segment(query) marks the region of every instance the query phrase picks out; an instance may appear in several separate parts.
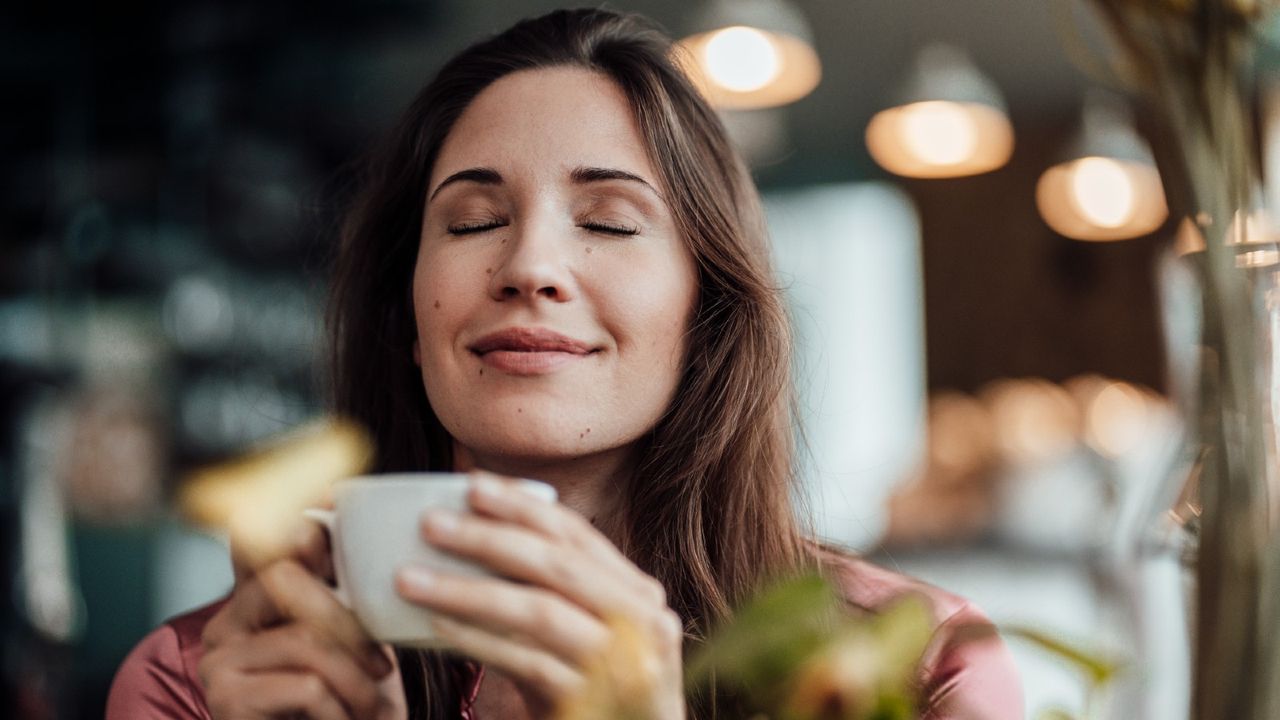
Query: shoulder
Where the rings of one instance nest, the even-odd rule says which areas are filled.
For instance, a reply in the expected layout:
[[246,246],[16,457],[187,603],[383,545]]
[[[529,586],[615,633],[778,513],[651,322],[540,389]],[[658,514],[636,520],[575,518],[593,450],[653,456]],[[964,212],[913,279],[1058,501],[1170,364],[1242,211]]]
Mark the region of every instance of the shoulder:
[[935,626],[933,640],[923,660],[919,679],[925,701],[922,720],[950,720],[954,718],[982,718],[986,720],[1021,720],[1024,712],[1021,682],[1011,655],[988,618],[981,610],[964,598],[915,579],[878,566],[866,560],[823,548],[817,557],[825,573],[837,587],[847,602],[863,611],[876,612],[900,597],[913,594],[925,597],[932,609]]
[[224,605],[225,599],[171,619],[144,637],[125,659],[113,680],[105,715],[106,720],[145,719],[191,719],[208,720],[209,716],[196,668],[203,653],[201,637],[205,623]]

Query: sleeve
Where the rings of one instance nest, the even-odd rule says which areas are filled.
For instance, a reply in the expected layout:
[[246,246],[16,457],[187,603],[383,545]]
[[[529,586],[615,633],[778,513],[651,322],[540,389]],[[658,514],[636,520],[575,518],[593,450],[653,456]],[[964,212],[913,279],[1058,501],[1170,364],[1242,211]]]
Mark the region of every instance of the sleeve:
[[196,674],[189,672],[177,631],[167,623],[153,631],[142,640],[127,657],[115,676],[107,702],[104,720],[210,720]]
[[1025,708],[1019,674],[1012,656],[989,619],[978,609],[967,603],[939,626],[935,634],[934,648],[925,664],[922,678],[924,703],[922,720],[1023,720]]

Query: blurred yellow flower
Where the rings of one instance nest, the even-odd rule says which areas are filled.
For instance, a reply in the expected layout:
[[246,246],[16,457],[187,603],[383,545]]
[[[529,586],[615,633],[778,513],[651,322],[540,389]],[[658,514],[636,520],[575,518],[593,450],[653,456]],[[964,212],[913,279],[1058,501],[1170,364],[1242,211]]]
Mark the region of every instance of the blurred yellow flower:
[[584,685],[580,692],[569,698],[557,709],[556,720],[598,720],[605,717],[614,720],[652,720],[655,716],[649,707],[658,681],[659,663],[656,649],[650,639],[631,622],[622,617],[608,619],[607,624],[611,631],[611,642],[586,668]]
[[784,704],[783,717],[813,720],[842,720],[865,717],[875,704],[880,659],[873,638],[862,632],[846,632],[844,637],[835,641],[816,656],[801,665],[797,670],[792,691]]
[[325,502],[330,485],[337,480],[364,472],[372,457],[372,442],[364,429],[352,423],[335,418],[325,418],[295,430],[246,455],[193,472],[182,485],[178,498],[179,510],[195,524],[229,534],[236,550],[251,567],[257,567],[287,554],[303,520],[302,510]]
[[782,705],[780,717],[787,720],[905,720],[916,717],[915,688],[919,665],[932,636],[931,616],[927,600],[908,594],[877,615],[861,618],[849,617],[836,631],[827,645],[800,666],[795,673],[791,690]]

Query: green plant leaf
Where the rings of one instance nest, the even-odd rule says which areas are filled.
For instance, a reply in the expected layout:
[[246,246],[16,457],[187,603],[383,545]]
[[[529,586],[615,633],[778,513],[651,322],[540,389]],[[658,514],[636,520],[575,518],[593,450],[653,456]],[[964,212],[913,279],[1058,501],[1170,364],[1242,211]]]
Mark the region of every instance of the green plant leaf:
[[874,709],[866,716],[865,720],[917,720],[913,698],[907,694],[895,693],[885,693],[880,696]]
[[686,666],[686,684],[695,687],[707,682],[713,674],[719,679],[752,687],[762,683],[779,683],[801,661],[815,652],[829,638],[840,602],[832,587],[822,577],[810,575],[783,583],[768,590],[740,610],[729,623],[717,629]]
[[742,690],[753,705],[780,720],[813,720],[814,712],[826,717],[832,712],[844,713],[850,720],[910,720],[915,716],[917,667],[933,635],[933,617],[928,600],[921,596],[906,595],[873,614],[860,614],[847,606],[824,578],[810,575],[777,585],[757,597],[714,633],[686,666],[686,686],[694,690],[714,677],[716,681]]
[[1110,682],[1123,667],[1123,663],[1099,652],[1090,651],[1039,630],[1023,626],[1011,626],[1000,629],[1006,634],[1026,640],[1062,659],[1085,673],[1094,685],[1102,685]]
[[922,596],[908,594],[870,618],[871,631],[875,634],[882,661],[881,680],[892,685],[906,684],[914,680],[918,665],[934,633],[932,614],[929,602]]

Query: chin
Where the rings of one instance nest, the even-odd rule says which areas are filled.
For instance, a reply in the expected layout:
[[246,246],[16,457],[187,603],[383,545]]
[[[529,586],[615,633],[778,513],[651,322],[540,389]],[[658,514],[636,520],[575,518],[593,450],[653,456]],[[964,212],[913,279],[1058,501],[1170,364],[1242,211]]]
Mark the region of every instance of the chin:
[[590,417],[564,412],[563,405],[523,402],[517,404],[497,403],[484,417],[466,416],[441,417],[442,423],[454,438],[478,457],[486,456],[533,462],[551,462],[569,460],[609,450],[629,442],[617,428],[607,427],[601,417]]

